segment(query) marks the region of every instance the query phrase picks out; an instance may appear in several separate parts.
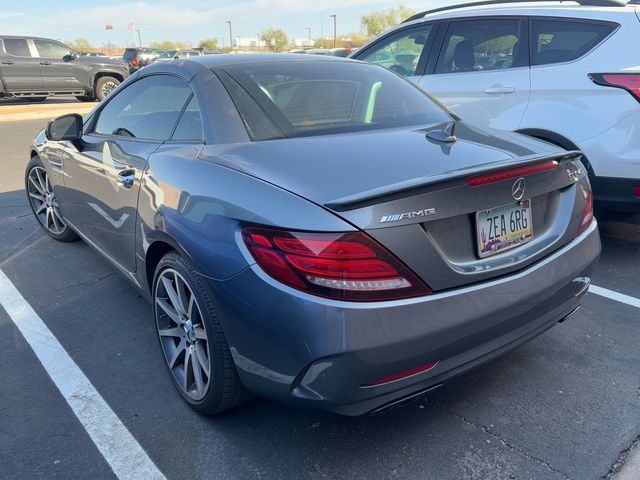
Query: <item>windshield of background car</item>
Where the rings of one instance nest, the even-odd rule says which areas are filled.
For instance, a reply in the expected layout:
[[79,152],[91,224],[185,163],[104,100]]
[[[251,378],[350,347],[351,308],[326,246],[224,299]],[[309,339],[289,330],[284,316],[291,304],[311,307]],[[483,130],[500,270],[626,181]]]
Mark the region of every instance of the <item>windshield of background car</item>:
[[[451,117],[422,91],[390,71],[378,66],[345,61],[326,62],[322,61],[279,61],[228,66],[223,69],[243,89],[229,88],[231,96],[236,97],[248,94],[260,107],[264,113],[256,114],[254,109],[243,109],[247,99],[233,98],[250,132],[264,131],[263,122],[267,116],[286,137],[328,134],[417,125],[426,125],[452,121]],[[255,141],[267,138],[258,136],[253,135]]]

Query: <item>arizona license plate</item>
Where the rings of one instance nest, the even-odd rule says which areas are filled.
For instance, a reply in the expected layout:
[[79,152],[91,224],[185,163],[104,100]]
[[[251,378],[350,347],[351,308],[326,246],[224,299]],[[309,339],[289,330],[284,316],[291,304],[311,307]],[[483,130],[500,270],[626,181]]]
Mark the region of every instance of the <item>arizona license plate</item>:
[[531,210],[531,203],[529,199],[482,211],[476,213],[478,253],[481,258],[487,257],[524,244],[533,238]]

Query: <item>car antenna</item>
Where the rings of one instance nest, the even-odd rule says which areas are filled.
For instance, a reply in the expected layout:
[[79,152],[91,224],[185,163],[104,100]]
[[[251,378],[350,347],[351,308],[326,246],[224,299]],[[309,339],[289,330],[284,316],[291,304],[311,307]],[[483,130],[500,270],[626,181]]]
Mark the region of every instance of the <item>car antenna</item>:
[[434,127],[427,130],[425,134],[427,138],[438,142],[445,143],[453,143],[457,141],[457,138],[454,133],[455,126],[455,122],[451,121],[444,124],[440,124]]

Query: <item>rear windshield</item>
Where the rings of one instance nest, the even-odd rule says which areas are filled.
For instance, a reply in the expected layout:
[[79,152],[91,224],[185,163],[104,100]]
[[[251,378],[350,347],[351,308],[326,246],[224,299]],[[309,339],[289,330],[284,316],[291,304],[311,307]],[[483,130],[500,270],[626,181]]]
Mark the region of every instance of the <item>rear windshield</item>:
[[[228,88],[245,121],[250,132],[273,130],[263,128],[265,115],[257,115],[241,107],[246,104],[246,99],[236,98],[242,94],[250,96],[283,135],[269,135],[265,137],[316,135],[415,125],[425,125],[450,121],[451,117],[422,91],[393,73],[379,66],[352,62],[288,61],[279,61],[236,65],[224,67],[224,71],[232,78],[225,82],[236,81],[243,89]],[[265,139],[260,136],[253,135],[255,140]]]
[[123,60],[125,61],[132,60],[136,58],[138,53],[137,50],[131,49],[132,50],[128,49],[124,51]]

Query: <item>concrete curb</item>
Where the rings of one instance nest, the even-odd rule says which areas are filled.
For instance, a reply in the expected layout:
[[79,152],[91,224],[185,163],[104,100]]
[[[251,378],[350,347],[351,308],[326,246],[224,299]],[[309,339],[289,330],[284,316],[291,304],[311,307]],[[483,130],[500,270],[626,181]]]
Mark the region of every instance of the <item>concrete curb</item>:
[[40,119],[47,120],[52,119],[64,114],[73,113],[85,114],[92,110],[98,103],[89,103],[85,104],[77,103],[70,104],[16,105],[6,105],[0,106],[0,122],[20,121],[29,120],[36,120]]

